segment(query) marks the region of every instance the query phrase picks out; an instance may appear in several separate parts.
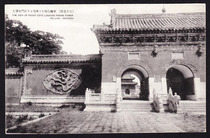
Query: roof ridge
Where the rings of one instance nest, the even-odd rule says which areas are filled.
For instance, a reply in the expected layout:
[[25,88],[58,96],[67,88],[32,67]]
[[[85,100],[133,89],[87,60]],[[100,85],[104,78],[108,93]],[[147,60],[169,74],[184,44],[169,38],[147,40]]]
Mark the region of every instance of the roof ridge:
[[148,13],[144,14],[115,14],[115,19],[120,18],[140,18],[155,17],[159,17],[163,18],[166,17],[164,18],[173,17],[178,17],[182,16],[180,17],[185,16],[185,17],[188,16],[186,17],[191,16],[193,17],[198,16],[205,16],[205,12],[194,12],[192,13],[163,13],[147,14]]
[[103,30],[105,31],[118,29],[119,30],[142,30],[147,29],[151,30],[156,29],[162,30],[173,29],[179,30],[180,29],[186,29],[201,28],[205,28],[206,24],[205,25],[206,17],[206,13],[204,12],[181,13],[166,13],[146,14],[118,14],[117,15],[116,10],[112,10],[110,15],[111,17],[110,25],[104,25],[106,24],[100,25],[94,25],[92,29],[90,30],[94,31],[99,30]]
[[97,56],[100,54],[85,54],[87,55],[79,54],[58,54],[54,55],[46,54],[44,55],[31,55],[31,57],[65,57],[78,56],[85,56],[83,57],[88,56]]

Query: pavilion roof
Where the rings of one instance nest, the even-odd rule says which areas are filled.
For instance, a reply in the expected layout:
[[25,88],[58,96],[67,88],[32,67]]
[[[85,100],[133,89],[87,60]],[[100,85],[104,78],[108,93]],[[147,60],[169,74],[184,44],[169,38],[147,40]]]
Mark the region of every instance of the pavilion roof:
[[89,55],[33,55],[29,57],[23,59],[23,63],[60,63],[77,62],[81,63],[86,62],[96,62],[101,61],[101,56],[98,54],[91,54]]
[[121,82],[122,85],[137,85],[139,83],[135,82]]
[[129,30],[167,30],[171,29],[175,30],[186,29],[191,29],[206,28],[206,23],[205,25],[206,20],[205,13],[183,13],[169,14],[165,13],[159,14],[116,14],[116,12],[110,14],[111,16],[111,21],[110,25],[94,25],[92,29],[93,31],[100,30],[106,31],[115,30],[124,30],[122,31]]
[[120,79],[125,80],[134,80],[136,78],[132,76],[124,76]]

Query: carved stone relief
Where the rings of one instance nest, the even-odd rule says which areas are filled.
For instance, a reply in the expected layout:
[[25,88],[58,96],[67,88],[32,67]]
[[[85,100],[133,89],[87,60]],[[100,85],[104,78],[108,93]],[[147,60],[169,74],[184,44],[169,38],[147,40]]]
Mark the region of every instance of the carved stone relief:
[[77,88],[78,88],[82,81],[78,74],[69,69],[62,69],[57,71],[56,71],[46,76],[43,82],[43,84],[45,87],[45,88],[54,93],[61,94],[65,94],[69,93],[73,90]]

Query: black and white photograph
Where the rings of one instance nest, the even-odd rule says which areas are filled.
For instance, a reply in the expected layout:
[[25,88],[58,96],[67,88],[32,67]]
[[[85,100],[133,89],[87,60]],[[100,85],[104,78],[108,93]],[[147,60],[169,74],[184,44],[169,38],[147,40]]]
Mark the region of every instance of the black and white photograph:
[[155,4],[8,4],[4,4],[5,26],[5,123],[5,134],[128,134],[151,133],[206,133],[206,3],[185,3]]

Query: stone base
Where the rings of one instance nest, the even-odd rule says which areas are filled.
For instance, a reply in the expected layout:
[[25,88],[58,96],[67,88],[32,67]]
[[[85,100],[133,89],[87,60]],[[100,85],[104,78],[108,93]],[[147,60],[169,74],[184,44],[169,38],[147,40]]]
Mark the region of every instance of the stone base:
[[85,107],[84,111],[116,111],[116,104],[112,103],[85,103],[86,107]]
[[197,100],[196,95],[186,95],[186,99],[188,100],[192,100],[196,101]]
[[31,102],[32,104],[41,105],[53,106],[65,104],[81,103],[84,103],[85,100],[84,97],[46,97],[48,96],[44,97],[25,97],[27,96],[23,97],[22,95],[20,102],[20,103],[24,103]]

